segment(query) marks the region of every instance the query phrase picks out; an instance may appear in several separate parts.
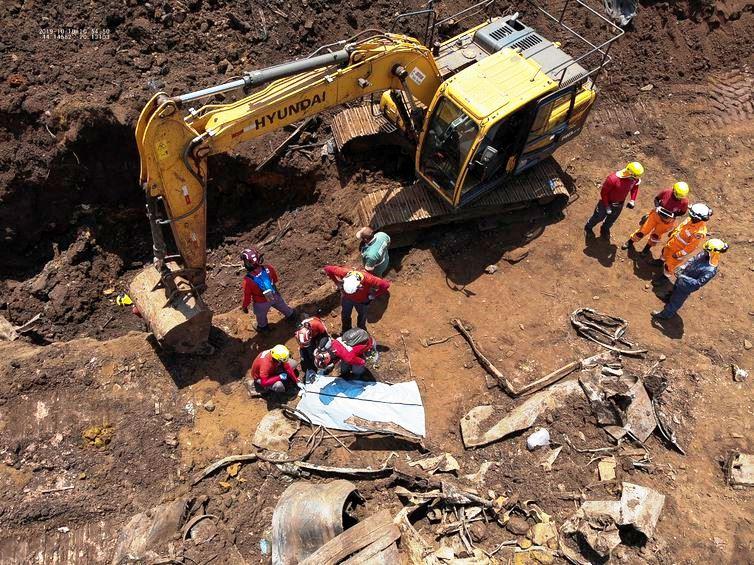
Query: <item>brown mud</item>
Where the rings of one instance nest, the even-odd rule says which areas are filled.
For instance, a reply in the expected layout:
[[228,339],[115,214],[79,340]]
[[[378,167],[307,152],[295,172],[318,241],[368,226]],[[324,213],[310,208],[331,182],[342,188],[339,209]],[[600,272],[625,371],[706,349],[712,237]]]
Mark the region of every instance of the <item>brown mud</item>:
[[[270,465],[246,465],[228,490],[213,477],[190,490],[188,476],[218,457],[251,450],[250,438],[269,405],[249,398],[240,380],[257,350],[291,338],[290,328],[275,318],[271,336],[257,337],[250,319],[240,313],[238,250],[285,232],[265,253],[280,272],[287,300],[319,311],[337,329],[336,299],[309,300],[325,280],[318,270],[326,263],[349,264],[355,257],[353,205],[364,192],[411,181],[410,169],[380,155],[358,163],[324,162],[293,152],[260,173],[252,171],[286,133],[267,137],[210,162],[208,302],[217,314],[212,337],[220,352],[211,358],[185,360],[156,351],[129,309],[115,306],[115,297],[150,256],[149,230],[144,218],[133,127],[142,105],[157,90],[179,93],[221,82],[239,72],[294,58],[367,27],[389,28],[394,12],[417,8],[418,2],[308,0],[304,2],[244,3],[203,0],[156,3],[106,1],[93,6],[63,7],[18,0],[0,5],[0,50],[6,63],[0,76],[0,313],[17,325],[42,312],[45,318],[32,335],[0,348],[0,486],[0,562],[53,562],[65,553],[69,563],[107,562],[111,558],[115,535],[133,514],[188,493],[211,497],[207,512],[221,516],[241,554],[251,563],[260,559],[259,539],[269,535],[271,513],[288,480]],[[743,345],[752,335],[754,236],[749,194],[754,137],[754,5],[746,1],[644,2],[624,38],[610,50],[615,61],[601,78],[601,98],[581,137],[555,155],[575,185],[577,198],[559,223],[480,231],[475,224],[429,231],[412,249],[395,253],[388,277],[394,281],[389,303],[378,311],[371,327],[385,348],[379,378],[390,382],[417,379],[427,409],[428,450],[455,454],[464,474],[475,473],[483,461],[495,461],[482,488],[535,500],[559,525],[576,509],[565,493],[584,492],[594,500],[611,493],[598,484],[591,456],[565,448],[549,474],[525,448],[526,433],[478,450],[464,451],[457,422],[471,407],[487,403],[509,407],[515,403],[493,387],[460,338],[426,349],[420,339],[452,335],[449,319],[460,316],[471,323],[481,346],[503,372],[523,384],[595,349],[569,329],[568,313],[586,305],[630,320],[630,338],[651,350],[650,360],[665,355],[662,367],[671,384],[663,399],[688,456],[682,457],[651,437],[652,472],[622,471],[621,478],[654,487],[669,497],[655,540],[643,548],[628,548],[622,561],[659,563],[754,562],[754,497],[725,486],[720,463],[730,449],[754,452],[751,382],[733,383],[729,363],[754,370],[754,354]],[[681,321],[658,328],[648,314],[661,305],[648,284],[654,268],[618,249],[656,192],[680,177],[692,186],[693,196],[715,208],[711,229],[732,243],[717,278],[684,307]],[[608,172],[636,158],[648,169],[636,211],[626,210],[614,229],[613,242],[584,242],[582,227],[594,204],[599,183]],[[330,440],[311,460],[353,466],[378,465],[394,450],[403,461],[422,455],[404,442],[347,441],[352,454]],[[554,440],[591,448],[609,445],[581,401],[545,418]],[[369,511],[402,506],[382,481],[359,481]],[[115,429],[111,442],[100,449],[87,444],[81,433],[106,423]],[[530,255],[515,266],[500,260],[504,252],[528,243]],[[483,547],[492,548],[512,535],[490,524]],[[56,39],[43,30],[89,29],[84,38]],[[441,13],[453,13],[464,2],[438,2]],[[311,141],[328,138],[327,117]],[[500,262],[497,274],[485,275],[485,266]]]

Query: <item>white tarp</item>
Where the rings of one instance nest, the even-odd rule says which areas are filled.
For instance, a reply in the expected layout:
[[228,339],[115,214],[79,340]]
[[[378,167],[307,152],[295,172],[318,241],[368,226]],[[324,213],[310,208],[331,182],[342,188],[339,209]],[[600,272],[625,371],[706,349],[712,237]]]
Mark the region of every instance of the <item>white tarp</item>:
[[[424,408],[418,387],[415,381],[400,383],[392,385],[384,383],[347,380],[341,378],[320,376],[313,383],[305,385],[297,409],[309,417],[314,424],[336,429],[354,431],[376,430],[393,431],[402,429],[412,434],[424,437],[426,432]],[[346,421],[355,418],[359,421],[365,420],[376,425],[358,426]]]

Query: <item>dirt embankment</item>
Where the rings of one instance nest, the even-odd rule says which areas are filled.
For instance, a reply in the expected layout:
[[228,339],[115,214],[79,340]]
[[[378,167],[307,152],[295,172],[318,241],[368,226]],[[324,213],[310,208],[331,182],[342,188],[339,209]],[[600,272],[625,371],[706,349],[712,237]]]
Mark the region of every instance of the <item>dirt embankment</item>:
[[[310,1],[249,4],[205,0],[153,3],[130,0],[124,4],[107,2],[88,8],[15,1],[0,8],[0,21],[16,31],[0,45],[8,61],[0,87],[0,222],[4,229],[0,260],[0,301],[9,320],[19,325],[46,307],[47,324],[40,327],[40,341],[86,335],[110,337],[139,326],[126,310],[117,309],[102,292],[127,280],[131,272],[150,259],[149,231],[143,216],[143,197],[137,184],[138,160],[132,130],[141,107],[153,93],[162,89],[172,94],[216,84],[247,70],[302,56],[318,46],[348,37],[366,26],[390,29],[395,12],[418,8],[419,2]],[[281,160],[264,173],[251,173],[279,138],[272,135],[228,155],[212,159],[209,222],[213,290],[207,296],[213,306],[224,310],[234,306],[238,272],[223,266],[234,262],[238,249],[290,226],[284,241],[267,257],[284,272],[286,292],[297,296],[316,286],[310,274],[327,261],[344,261],[351,246],[340,242],[350,237],[354,187],[407,173],[387,168],[378,157],[368,168],[321,164],[298,153]],[[627,100],[637,87],[649,84],[663,92],[675,83],[699,81],[712,69],[744,66],[751,51],[752,2],[722,2],[646,3],[611,54],[616,61],[602,78],[603,94],[615,100]],[[55,256],[76,241],[82,225],[89,229],[97,253],[109,267],[87,269],[84,278],[62,269],[60,278],[74,280],[84,300],[46,306],[63,294],[49,287],[25,300],[20,285],[36,277]],[[436,4],[442,14],[452,13],[467,4],[453,0]],[[517,7],[527,17],[533,17],[532,7],[524,3]],[[322,140],[327,134],[326,125],[314,137]],[[420,35],[420,21],[412,25]]]

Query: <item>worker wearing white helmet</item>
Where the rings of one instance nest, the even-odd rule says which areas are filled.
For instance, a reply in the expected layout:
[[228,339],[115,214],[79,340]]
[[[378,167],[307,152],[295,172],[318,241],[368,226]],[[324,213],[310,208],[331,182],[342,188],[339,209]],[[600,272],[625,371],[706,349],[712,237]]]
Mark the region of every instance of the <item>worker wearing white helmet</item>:
[[342,311],[341,315],[342,327],[342,333],[352,328],[352,313],[355,308],[357,312],[357,326],[366,330],[368,306],[376,298],[386,293],[390,285],[390,281],[375,276],[367,272],[329,265],[322,270],[341,290],[341,301]]
[[712,214],[712,209],[702,203],[694,203],[689,210],[689,217],[673,230],[662,252],[662,259],[664,263],[664,275],[670,277],[675,271],[699,246],[708,236],[707,222]]

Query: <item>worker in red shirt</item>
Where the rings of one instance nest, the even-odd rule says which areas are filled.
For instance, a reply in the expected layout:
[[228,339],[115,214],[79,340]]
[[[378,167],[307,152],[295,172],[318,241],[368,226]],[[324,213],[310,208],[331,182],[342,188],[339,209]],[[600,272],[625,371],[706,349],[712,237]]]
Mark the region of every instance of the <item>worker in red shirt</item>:
[[247,375],[252,384],[266,391],[281,393],[294,388],[298,382],[297,368],[297,362],[291,358],[289,349],[283,345],[277,345],[272,348],[261,352],[255,359]]
[[386,293],[391,283],[387,280],[375,276],[365,271],[351,270],[343,267],[333,266],[326,266],[323,270],[328,277],[333,280],[341,291],[341,301],[342,311],[341,315],[342,327],[342,333],[352,328],[352,313],[355,308],[357,312],[357,327],[366,329],[368,308],[370,303],[376,298]]
[[689,205],[688,196],[690,189],[686,182],[679,181],[674,184],[672,188],[664,190],[657,194],[654,201],[655,208],[643,219],[641,225],[622,246],[623,249],[633,248],[634,244],[649,234],[649,238],[641,254],[649,255],[653,246],[660,242],[663,235],[674,228],[678,218],[686,214]]
[[272,265],[263,265],[263,257],[256,247],[243,250],[241,257],[247,272],[243,279],[243,293],[242,312],[248,313],[249,304],[253,302],[253,309],[256,319],[256,331],[261,332],[269,332],[268,319],[268,312],[273,307],[284,315],[287,320],[294,320],[295,312],[285,301],[277,289],[278,274]]
[[625,168],[609,175],[602,184],[599,200],[592,215],[584,227],[587,237],[594,237],[593,229],[598,223],[603,222],[599,234],[605,239],[610,240],[610,230],[622,211],[626,198],[630,195],[630,199],[626,206],[630,209],[634,208],[639,189],[640,179],[644,172],[643,166],[637,162],[632,162],[627,164]]
[[314,358],[318,369],[326,370],[332,367],[336,361],[340,361],[340,376],[343,377],[347,375],[362,376],[366,370],[368,360],[373,366],[377,361],[378,357],[376,340],[365,330],[360,328],[356,328],[347,330],[340,338],[323,340],[315,351]]
[[322,338],[329,338],[329,333],[325,324],[319,317],[308,317],[303,320],[294,334],[299,345],[299,349],[302,369],[305,370],[305,382],[308,382],[316,371],[316,367],[314,361],[314,353],[318,344]]

